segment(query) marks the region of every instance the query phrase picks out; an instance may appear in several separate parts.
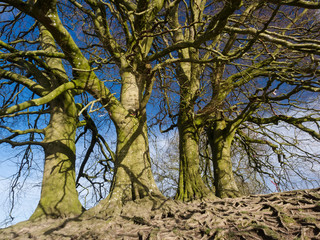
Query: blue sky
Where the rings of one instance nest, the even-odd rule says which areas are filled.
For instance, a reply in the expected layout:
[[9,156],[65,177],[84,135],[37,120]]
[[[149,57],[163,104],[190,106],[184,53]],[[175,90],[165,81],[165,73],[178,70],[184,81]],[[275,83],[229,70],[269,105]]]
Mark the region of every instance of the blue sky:
[[[11,207],[9,196],[9,191],[13,175],[16,174],[19,168],[19,164],[20,159],[17,155],[20,149],[18,148],[14,149],[7,144],[2,144],[0,147],[0,193],[1,191],[0,200],[0,227],[3,227],[28,219],[36,207],[40,197],[40,188],[39,183],[42,179],[38,177],[42,175],[42,172],[32,171],[30,175],[24,183],[23,188],[20,192],[19,190],[19,186],[21,186],[23,178],[25,177],[21,177],[21,181],[19,181],[18,188],[16,190],[16,204],[12,214],[15,219],[11,222],[7,222],[10,220],[9,215]],[[34,159],[35,161],[39,161],[39,159]],[[36,148],[34,152],[38,152]]]

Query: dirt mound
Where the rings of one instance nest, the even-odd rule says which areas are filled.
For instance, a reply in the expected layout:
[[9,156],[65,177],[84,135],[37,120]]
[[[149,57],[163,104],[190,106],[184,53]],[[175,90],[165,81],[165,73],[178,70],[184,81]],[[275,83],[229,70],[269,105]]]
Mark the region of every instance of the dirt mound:
[[0,230],[0,239],[70,239],[74,240],[79,239],[170,239],[290,239],[320,239],[320,188],[316,189],[295,191],[263,195],[258,195],[233,199],[228,199],[187,203],[185,204],[169,200],[164,202],[161,206],[149,208],[147,203],[141,202],[133,202],[125,205],[119,216],[113,217],[109,216],[103,217],[87,217],[83,216],[75,218],[40,221],[36,222],[23,222],[9,228]]

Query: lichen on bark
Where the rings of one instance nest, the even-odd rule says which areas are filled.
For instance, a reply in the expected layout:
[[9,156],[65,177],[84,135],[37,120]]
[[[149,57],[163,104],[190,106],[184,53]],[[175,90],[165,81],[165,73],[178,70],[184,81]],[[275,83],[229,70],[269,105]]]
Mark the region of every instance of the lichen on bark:
[[213,197],[213,194],[204,183],[200,173],[199,158],[199,146],[198,148],[199,140],[199,135],[197,127],[196,127],[193,119],[189,119],[188,115],[182,111],[179,117],[179,123],[178,127],[179,131],[179,161],[180,165],[179,170],[179,177],[178,188],[177,193],[175,197],[176,200],[187,201],[198,199]]
[[[68,217],[81,214],[83,212],[83,208],[78,198],[75,181],[75,162],[76,158],[75,151],[75,136],[77,127],[78,115],[78,110],[74,98],[71,91],[66,91],[50,102],[50,121],[44,131],[45,137],[43,141],[43,146],[45,155],[44,168],[40,200],[36,209],[30,218],[32,220],[44,217]],[[41,83],[49,89],[53,89],[64,83],[68,82],[68,78],[63,66],[61,59],[46,58],[46,62],[53,72],[47,76],[48,81]],[[57,52],[54,40],[50,33],[45,27],[40,25],[41,41],[42,48],[49,52]]]
[[216,192],[216,196],[223,198],[230,197],[236,197],[240,196],[240,193],[234,178],[232,166],[231,155],[231,146],[233,139],[234,135],[234,131],[230,130],[226,123],[224,119],[216,119],[212,124],[207,130],[208,138],[212,153],[212,158],[214,169],[214,181]]
[[44,217],[62,217],[78,215],[82,213],[83,209],[78,197],[75,182],[75,135],[77,123],[77,109],[74,102],[73,97],[70,93],[66,93],[51,103],[51,115],[49,124],[45,129],[45,138],[43,142],[45,155],[44,169],[40,201],[36,209],[30,219],[32,220]]

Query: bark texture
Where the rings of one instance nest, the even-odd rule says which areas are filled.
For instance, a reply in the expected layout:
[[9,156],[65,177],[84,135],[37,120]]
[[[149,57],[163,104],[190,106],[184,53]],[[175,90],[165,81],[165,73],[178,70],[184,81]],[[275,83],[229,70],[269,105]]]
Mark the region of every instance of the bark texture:
[[77,125],[77,109],[71,94],[65,93],[64,95],[55,100],[51,104],[51,116],[49,124],[45,130],[45,138],[43,142],[44,144],[45,160],[43,177],[41,193],[41,197],[37,207],[30,219],[35,219],[41,217],[61,217],[77,215],[81,214],[83,210],[82,206],[78,198],[78,194],[76,190],[75,179],[75,136]]
[[145,119],[138,120],[128,115],[127,119],[124,119],[122,127],[117,128],[117,135],[118,139],[117,146],[117,154],[115,166],[115,172],[113,182],[111,189],[111,199],[121,199],[122,203],[132,200],[140,199],[148,196],[161,195],[161,194],[156,185],[151,171],[150,156],[148,142],[147,129]]
[[[75,136],[77,127],[78,115],[78,111],[72,93],[67,91],[55,99],[50,104],[50,121],[44,132],[45,136],[43,143],[45,156],[44,169],[41,193],[39,204],[30,219],[34,219],[42,217],[62,217],[82,214],[83,209],[78,197],[75,181]],[[54,89],[58,87],[62,84],[69,81],[61,60],[61,59],[46,57],[46,63],[51,67],[52,72],[47,75],[47,80],[40,83],[48,89]],[[54,39],[48,30],[44,26],[40,25],[41,47],[48,52],[57,52]]]
[[[199,146],[198,126],[196,126],[194,109],[196,101],[200,92],[200,76],[204,69],[201,65],[195,62],[199,59],[200,53],[198,49],[192,47],[188,47],[177,51],[180,59],[192,59],[196,61],[192,62],[182,61],[177,63],[176,72],[176,77],[179,83],[180,89],[180,100],[178,124],[179,136],[179,180],[177,193],[174,199],[185,201],[189,201],[213,196],[213,194],[204,183],[200,172],[199,159],[199,153],[198,144]],[[194,41],[199,37],[196,29],[200,26],[196,24],[190,28],[182,30],[180,10],[178,3],[168,12],[168,22],[173,29],[176,29],[172,35],[174,43],[178,43],[187,40]],[[205,2],[200,0],[196,0],[189,3],[190,5],[190,14],[187,20],[194,23],[198,23],[202,21],[203,11],[205,6]],[[206,58],[206,56],[201,57]]]
[[129,201],[141,199],[146,197],[156,201],[164,198],[156,184],[151,169],[149,146],[148,140],[146,112],[145,107],[141,107],[141,102],[144,82],[148,80],[146,76],[141,75],[128,71],[121,71],[122,82],[121,99],[122,111],[117,112],[117,117],[113,117],[117,132],[117,139],[116,160],[114,166],[114,173],[109,196],[88,212],[89,215],[94,214],[115,212],[120,209],[125,203]]
[[176,200],[187,201],[204,198],[213,195],[204,183],[200,173],[199,164],[199,151],[198,147],[199,141],[198,130],[195,125],[193,119],[189,119],[186,113],[182,112],[179,117],[179,123],[178,127],[179,131],[179,150],[180,154],[179,156],[180,160],[179,175],[179,180],[177,193],[175,197]]
[[216,196],[221,198],[232,197],[237,197],[241,195],[236,184],[233,173],[230,153],[231,151],[231,146],[234,134],[227,126],[225,120],[218,120],[214,122],[212,127],[208,129],[208,137],[212,152],[212,158],[214,169],[214,180],[216,192]]
[[150,156],[149,149],[147,127],[146,109],[140,105],[142,98],[144,89],[144,85],[150,76],[139,74],[135,71],[127,71],[121,70],[122,85],[120,102],[126,111],[120,120],[116,121],[115,123],[117,131],[117,144],[115,170],[113,181],[110,191],[111,195],[110,200],[120,199],[122,203],[127,201],[139,199],[156,194],[160,196],[161,194],[156,185],[151,170]]

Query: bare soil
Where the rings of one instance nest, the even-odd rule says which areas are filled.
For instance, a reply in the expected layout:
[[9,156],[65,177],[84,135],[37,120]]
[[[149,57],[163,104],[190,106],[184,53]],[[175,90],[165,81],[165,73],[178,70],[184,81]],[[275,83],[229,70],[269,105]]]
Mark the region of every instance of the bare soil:
[[174,239],[260,239],[312,240],[320,239],[320,188],[316,189],[285,192],[265,195],[256,195],[232,199],[226,199],[199,201],[188,203],[182,203],[170,200],[164,201],[160,205],[144,201],[131,202],[125,205],[117,216],[89,216],[85,214],[76,218],[60,219],[48,219],[34,222],[26,221],[5,229],[0,229],[0,239],[52,239],[56,240],[65,239],[75,240],[80,239],[139,239],[143,240],[150,239],[163,239],[167,240]]

